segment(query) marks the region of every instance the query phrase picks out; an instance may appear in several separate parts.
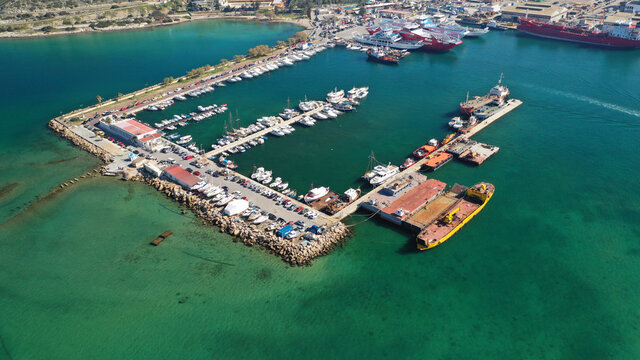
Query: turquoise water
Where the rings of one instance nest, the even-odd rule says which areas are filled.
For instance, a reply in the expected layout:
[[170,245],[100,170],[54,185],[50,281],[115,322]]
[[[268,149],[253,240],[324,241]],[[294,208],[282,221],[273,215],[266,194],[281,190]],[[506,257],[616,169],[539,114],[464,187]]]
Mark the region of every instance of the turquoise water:
[[[466,93],[481,94],[494,85],[502,71],[513,95],[525,104],[481,133],[477,139],[502,147],[497,155],[478,168],[452,162],[431,176],[450,183],[472,184],[482,180],[493,182],[498,190],[487,208],[455,237],[432,251],[416,254],[412,236],[358,213],[347,221],[355,226],[355,236],[332,254],[316,260],[310,268],[291,268],[258,248],[247,248],[201,223],[149,187],[107,179],[92,179],[46,198],[49,189],[96,166],[96,160],[50,135],[43,125],[56,114],[93,101],[96,94],[107,96],[137,88],[261,43],[272,43],[297,31],[294,26],[215,22],[200,22],[148,31],[0,42],[0,66],[12,69],[2,89],[0,188],[0,282],[0,358],[281,358],[286,357],[323,358],[581,359],[590,358],[636,359],[640,356],[639,315],[640,196],[637,191],[640,160],[635,156],[640,130],[637,84],[640,79],[640,59],[637,52],[610,51],[527,38],[509,32],[488,34],[484,39],[470,40],[447,54],[412,54],[395,68],[366,62],[363,54],[339,49],[326,50],[309,61],[218,90],[204,98],[181,103],[160,114],[144,114],[139,117],[148,122],[195,109],[198,104],[226,103],[244,125],[304,98],[320,98],[335,86],[370,85],[371,93],[356,112],[297,131],[236,157],[245,173],[255,165],[269,167],[300,190],[322,183],[340,191],[357,184],[371,150],[379,160],[398,162],[431,137],[442,138],[447,132],[445,125]],[[227,115],[183,128],[206,147],[221,134]],[[153,249],[146,244],[167,228],[176,234]],[[216,46],[204,46],[217,38]]]

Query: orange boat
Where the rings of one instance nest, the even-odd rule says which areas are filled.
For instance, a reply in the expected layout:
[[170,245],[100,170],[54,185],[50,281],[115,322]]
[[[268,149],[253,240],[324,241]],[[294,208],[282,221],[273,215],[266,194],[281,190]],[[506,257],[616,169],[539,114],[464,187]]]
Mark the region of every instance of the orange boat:
[[413,152],[413,156],[418,159],[421,159],[429,155],[434,151],[437,149],[439,144],[437,140],[433,139],[432,139],[425,145],[424,145],[417,149]]
[[416,238],[418,250],[426,250],[434,247],[444,242],[452,236],[459,230],[478,213],[483,209],[486,204],[491,198],[495,190],[494,184],[482,182],[466,190],[464,196],[450,207],[441,217],[430,224],[421,231]]
[[449,153],[443,151],[429,157],[425,163],[424,162],[424,167],[430,170],[434,171],[438,169],[445,164],[453,159],[453,155]]

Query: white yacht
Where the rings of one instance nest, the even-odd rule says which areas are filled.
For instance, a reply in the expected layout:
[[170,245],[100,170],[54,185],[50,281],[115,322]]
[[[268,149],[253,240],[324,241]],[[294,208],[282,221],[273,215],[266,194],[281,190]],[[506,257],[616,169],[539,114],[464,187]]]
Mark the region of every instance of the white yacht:
[[334,112],[333,113],[330,109],[326,109],[326,110],[319,112],[325,115],[329,118],[337,118],[338,115]]
[[388,180],[399,172],[399,168],[397,166],[393,165],[388,165],[385,170],[378,172],[378,175],[373,178],[369,181],[371,185],[378,185],[383,183]]
[[256,179],[259,175],[263,173],[266,170],[262,167],[258,167],[251,176],[252,179]]
[[316,121],[313,119],[307,116],[305,117],[299,121],[300,124],[305,126],[310,127],[314,125],[315,125]]
[[282,183],[282,179],[280,177],[276,177],[276,178],[269,186],[269,187],[274,188],[281,184]]
[[318,113],[315,113],[311,116],[314,117],[316,119],[320,120],[324,120],[328,119],[327,115],[326,115],[321,112],[316,112]]
[[329,190],[329,187],[320,187],[312,189],[304,196],[304,201],[307,203],[317,200],[324,196],[328,194]]
[[326,100],[331,103],[336,103],[343,99],[345,94],[344,90],[337,90],[337,88],[333,91],[328,93],[327,96]]

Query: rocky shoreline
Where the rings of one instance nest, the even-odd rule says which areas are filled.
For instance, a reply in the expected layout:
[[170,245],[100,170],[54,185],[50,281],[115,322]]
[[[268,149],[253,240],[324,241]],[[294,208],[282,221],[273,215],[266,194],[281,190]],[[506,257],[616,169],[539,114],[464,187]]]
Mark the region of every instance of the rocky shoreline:
[[241,220],[239,216],[229,217],[222,215],[221,208],[217,208],[207,200],[185,190],[180,186],[168,181],[139,175],[137,175],[129,179],[143,182],[152,186],[162,193],[186,206],[208,224],[218,226],[220,231],[228,234],[248,246],[258,245],[270,252],[282,258],[282,260],[293,266],[309,265],[313,259],[330,253],[335,247],[340,245],[350,234],[350,230],[341,222],[337,222],[328,226],[323,234],[303,245],[296,245],[292,241],[278,237],[273,233],[264,231],[257,226]]
[[105,163],[109,163],[112,159],[111,155],[106,152],[102,149],[94,144],[86,140],[74,133],[66,126],[62,123],[56,120],[57,119],[53,119],[48,122],[48,127],[58,134],[60,136],[68,140],[73,144],[83,150],[95,155]]

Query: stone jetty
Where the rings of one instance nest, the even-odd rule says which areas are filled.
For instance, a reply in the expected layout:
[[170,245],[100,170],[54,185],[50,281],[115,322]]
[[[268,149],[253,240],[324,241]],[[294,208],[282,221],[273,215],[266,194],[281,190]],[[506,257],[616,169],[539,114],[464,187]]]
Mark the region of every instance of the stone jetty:
[[83,150],[95,155],[104,162],[107,163],[111,162],[112,158],[105,150],[99,147],[74,133],[72,130],[63,123],[55,119],[48,122],[48,127],[58,134],[60,136],[68,140],[76,146]]
[[337,246],[341,244],[350,234],[349,228],[340,221],[329,225],[323,234],[308,242],[303,245],[294,243],[290,240],[278,237],[272,232],[266,231],[263,226],[258,226],[244,221],[238,216],[229,217],[222,214],[221,208],[217,208],[207,200],[196,195],[169,181],[140,175],[136,175],[128,180],[141,181],[152,186],[169,197],[185,205],[199,217],[204,219],[206,223],[219,227],[220,231],[230,235],[249,246],[257,245],[280,257],[286,262],[293,266],[309,265],[313,259],[329,253]]

